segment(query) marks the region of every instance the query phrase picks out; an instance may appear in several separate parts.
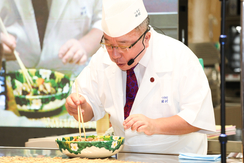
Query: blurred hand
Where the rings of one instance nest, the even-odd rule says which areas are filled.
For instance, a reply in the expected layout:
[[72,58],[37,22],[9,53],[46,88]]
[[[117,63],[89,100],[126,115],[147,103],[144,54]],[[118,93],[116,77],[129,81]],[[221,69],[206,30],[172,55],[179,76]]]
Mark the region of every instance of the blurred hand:
[[8,37],[6,34],[2,33],[1,34],[1,41],[3,45],[3,55],[4,53],[3,58],[4,58],[8,61],[11,60],[16,60],[16,58],[14,54],[14,51],[16,47],[16,40],[14,36],[9,34]]
[[154,128],[155,126],[153,124],[153,119],[151,119],[142,114],[133,114],[135,115],[131,115],[124,120],[123,125],[125,130],[131,128],[132,131],[136,130],[138,132],[143,132],[147,135],[153,135],[154,133]]
[[72,40],[68,40],[60,49],[59,52],[59,56],[64,64],[68,63],[72,63],[79,64],[79,65],[84,64],[87,60],[87,54],[85,50],[82,46],[80,42],[79,41],[75,39],[70,39]]

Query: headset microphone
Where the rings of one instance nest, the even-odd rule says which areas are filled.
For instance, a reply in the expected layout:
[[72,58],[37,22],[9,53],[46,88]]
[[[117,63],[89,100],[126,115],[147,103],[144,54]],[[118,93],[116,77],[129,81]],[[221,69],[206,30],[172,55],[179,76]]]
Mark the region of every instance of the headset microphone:
[[130,59],[127,64],[129,66],[133,64],[135,59],[140,55],[145,48],[145,45],[144,48],[134,59]]
[[127,64],[128,65],[130,66],[131,65],[134,63],[134,59],[130,59]]
[[145,47],[144,43],[144,39],[145,35],[143,38],[143,42],[142,43],[144,47],[142,51],[141,49],[141,51],[135,58],[131,59],[127,62],[128,67],[129,66],[133,64],[135,59],[144,51]]
[[129,66],[133,64],[135,59],[143,52],[145,48],[144,42],[145,34],[151,29],[149,28],[145,31],[144,36],[142,42],[142,43],[144,47],[142,51],[141,49],[141,51],[135,58],[131,59],[127,62],[128,67]]

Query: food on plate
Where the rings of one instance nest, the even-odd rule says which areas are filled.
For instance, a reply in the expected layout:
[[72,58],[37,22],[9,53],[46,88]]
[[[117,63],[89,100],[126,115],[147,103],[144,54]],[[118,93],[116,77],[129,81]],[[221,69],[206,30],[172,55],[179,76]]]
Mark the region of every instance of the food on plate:
[[86,138],[78,137],[76,138],[74,138],[73,141],[104,141],[104,139],[97,137],[93,137],[95,138],[91,137]]
[[31,85],[31,89],[30,87],[26,81],[21,70],[13,72],[11,72],[7,75],[11,77],[11,83],[13,90],[13,94],[16,96],[23,96],[21,95],[27,96],[31,96],[42,95],[40,96],[50,95],[68,92],[70,87],[70,80],[68,77],[61,73],[49,70],[43,69],[28,69],[28,71],[33,82]]
[[58,84],[56,84],[54,79],[49,80],[45,80],[42,78],[37,78],[36,80],[34,79],[33,81],[32,88],[30,89],[27,83],[22,83],[17,80],[14,79],[17,86],[16,89],[12,90],[14,91],[14,95],[49,95],[57,93],[54,87]]

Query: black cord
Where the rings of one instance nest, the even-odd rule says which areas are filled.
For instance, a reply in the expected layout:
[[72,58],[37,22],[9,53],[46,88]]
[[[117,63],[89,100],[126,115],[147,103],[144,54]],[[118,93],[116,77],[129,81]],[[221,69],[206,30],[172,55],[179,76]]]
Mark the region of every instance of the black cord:
[[159,28],[155,26],[150,25],[154,28],[153,29],[157,30],[155,31],[161,31],[159,32],[167,36],[164,32],[163,29]]

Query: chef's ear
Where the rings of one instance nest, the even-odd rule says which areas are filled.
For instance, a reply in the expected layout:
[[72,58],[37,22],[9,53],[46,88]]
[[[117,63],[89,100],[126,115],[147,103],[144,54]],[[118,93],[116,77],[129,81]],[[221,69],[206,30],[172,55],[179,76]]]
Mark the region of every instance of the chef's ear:
[[151,37],[151,32],[147,32],[144,39],[145,46],[146,48],[149,47],[149,41]]

